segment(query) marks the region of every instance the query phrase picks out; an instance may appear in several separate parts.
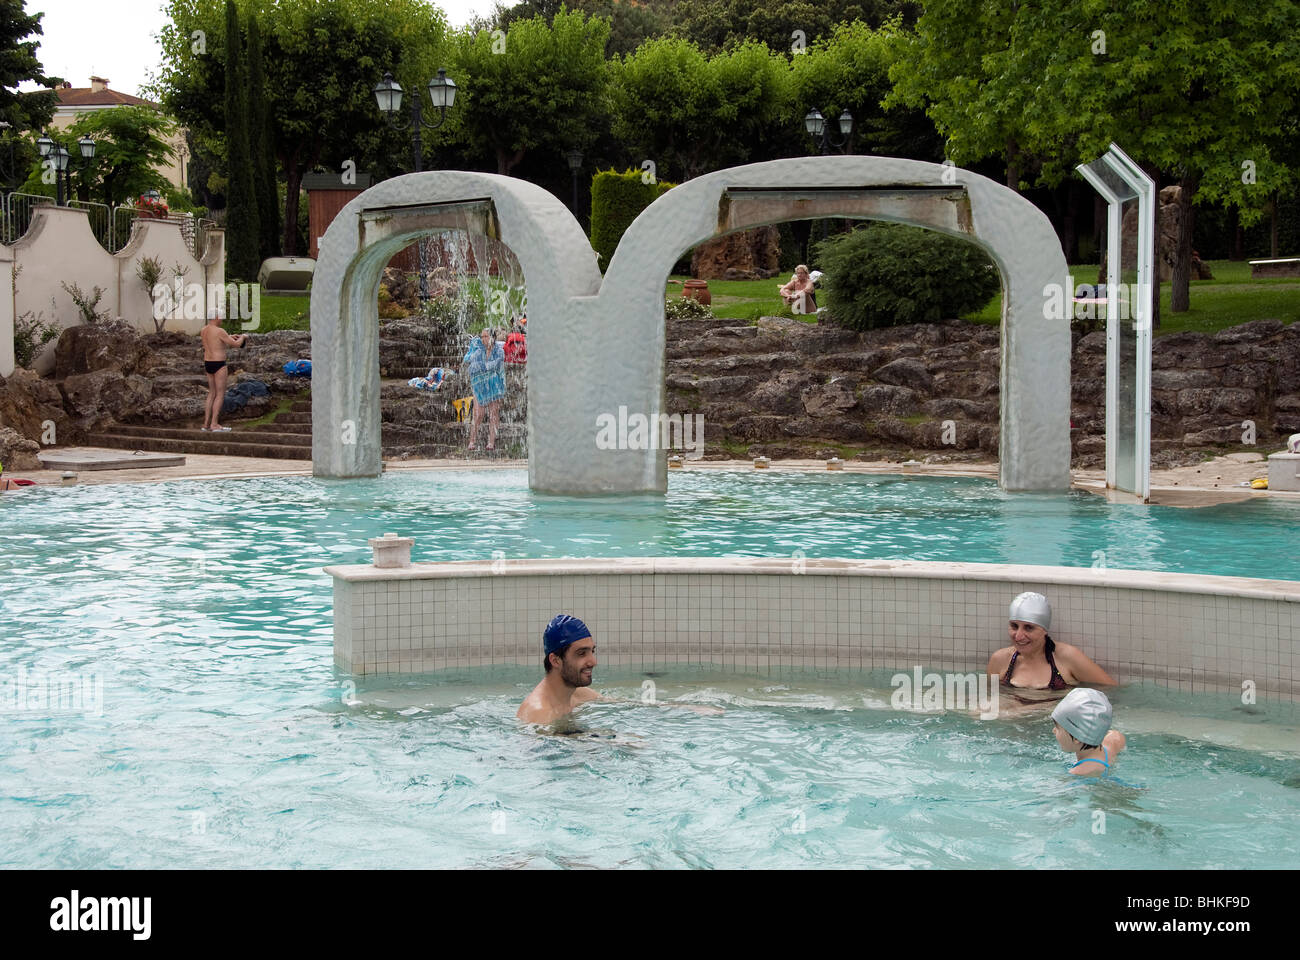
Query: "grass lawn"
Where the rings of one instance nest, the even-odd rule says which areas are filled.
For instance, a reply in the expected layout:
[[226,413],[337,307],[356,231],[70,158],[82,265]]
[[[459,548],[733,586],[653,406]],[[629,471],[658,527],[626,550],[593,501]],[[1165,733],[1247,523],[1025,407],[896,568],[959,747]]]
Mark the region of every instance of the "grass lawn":
[[[711,309],[715,316],[753,322],[760,316],[780,316],[790,318],[795,316],[784,303],[776,289],[790,277],[786,276],[758,281],[731,281],[713,280],[707,281],[712,299]],[[665,299],[679,298],[682,294],[682,288],[680,284],[665,284]],[[683,282],[690,277],[674,275],[671,279]],[[800,316],[806,322],[814,322],[814,317]]]
[[[1249,263],[1243,261],[1212,260],[1207,262],[1215,279],[1201,281],[1193,280],[1190,285],[1190,309],[1184,313],[1174,314],[1170,306],[1171,283],[1161,284],[1161,316],[1157,336],[1181,332],[1213,333],[1225,328],[1260,319],[1276,319],[1288,324],[1300,318],[1300,278],[1276,278],[1251,280]],[[995,324],[1000,322],[1001,298],[1000,292],[982,309],[963,318],[975,322]],[[1070,268],[1076,284],[1096,282],[1098,265],[1075,265]]]
[[308,318],[310,299],[309,293],[301,295],[261,295],[260,300],[260,313],[259,322],[256,328],[244,331],[242,322],[236,319],[229,320],[225,325],[228,330],[235,332],[263,333],[273,330],[309,330]]
[[[1191,282],[1191,308],[1183,314],[1173,314],[1170,309],[1170,283],[1161,286],[1161,323],[1156,336],[1187,331],[1210,333],[1251,320],[1277,319],[1289,324],[1300,318],[1300,278],[1251,279],[1249,263],[1222,260],[1208,261],[1215,279]],[[714,315],[751,323],[761,316],[795,317],[777,294],[777,288],[788,276],[756,281],[708,281]],[[295,296],[262,296],[259,332],[280,329],[308,329],[309,295]],[[1001,322],[1001,296],[1000,292],[983,308],[964,317],[967,321],[992,324]],[[1076,283],[1095,281],[1097,265],[1077,265],[1070,267]],[[665,284],[665,298],[678,298],[682,291],[681,284]],[[798,316],[805,322],[816,322],[814,317]],[[230,328],[238,332],[239,322],[233,322]],[[689,277],[673,276],[680,282]]]

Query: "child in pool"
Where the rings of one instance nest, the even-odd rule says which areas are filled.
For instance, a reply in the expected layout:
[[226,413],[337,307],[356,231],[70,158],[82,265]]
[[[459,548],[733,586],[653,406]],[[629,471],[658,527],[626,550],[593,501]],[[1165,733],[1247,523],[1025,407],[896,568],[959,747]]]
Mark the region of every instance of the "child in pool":
[[1076,761],[1069,770],[1072,775],[1094,777],[1107,776],[1110,772],[1111,761],[1126,747],[1126,738],[1119,731],[1111,729],[1113,714],[1110,701],[1101,691],[1088,688],[1076,688],[1068,693],[1052,711],[1056,741],[1063,751],[1075,753]]

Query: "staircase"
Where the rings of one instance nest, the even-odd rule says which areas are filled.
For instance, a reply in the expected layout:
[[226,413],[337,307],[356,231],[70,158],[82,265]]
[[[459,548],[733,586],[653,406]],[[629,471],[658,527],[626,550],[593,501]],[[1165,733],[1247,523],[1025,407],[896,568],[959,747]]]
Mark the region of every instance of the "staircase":
[[87,437],[88,444],[101,447],[156,452],[248,457],[307,461],[312,457],[311,400],[301,400],[293,403],[288,411],[280,414],[274,422],[253,428],[241,428],[235,424],[230,432],[211,433],[195,428],[116,424]]

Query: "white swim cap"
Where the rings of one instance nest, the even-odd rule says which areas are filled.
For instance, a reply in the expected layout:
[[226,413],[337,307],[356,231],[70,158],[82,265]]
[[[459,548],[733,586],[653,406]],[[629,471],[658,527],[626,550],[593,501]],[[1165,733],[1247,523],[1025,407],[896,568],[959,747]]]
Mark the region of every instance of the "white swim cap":
[[1104,693],[1094,689],[1076,688],[1068,693],[1053,710],[1051,716],[1068,733],[1086,745],[1100,746],[1111,726],[1113,715],[1111,703]]
[[1010,607],[1009,620],[1026,622],[1037,624],[1046,630],[1050,629],[1051,619],[1051,609],[1050,604],[1044,595],[1033,592],[1024,592],[1015,598],[1011,603]]

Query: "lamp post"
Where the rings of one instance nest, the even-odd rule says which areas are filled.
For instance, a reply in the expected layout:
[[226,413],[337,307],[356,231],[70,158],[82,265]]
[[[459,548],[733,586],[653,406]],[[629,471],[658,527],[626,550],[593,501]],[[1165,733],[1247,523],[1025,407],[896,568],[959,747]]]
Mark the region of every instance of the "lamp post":
[[[422,172],[422,129],[438,129],[445,123],[448,109],[455,105],[456,83],[447,77],[445,69],[438,69],[436,77],[429,82],[428,88],[432,104],[440,113],[436,122],[426,121],[423,116],[422,98],[417,96],[410,99],[410,119],[405,124],[399,118],[403,95],[402,87],[393,79],[391,72],[386,72],[381,82],[373,88],[379,108],[392,126],[398,129],[408,126],[412,130],[413,164],[415,172]],[[417,241],[419,260],[419,298],[425,303],[429,298],[423,245]]]
[[[70,175],[71,155],[63,145],[54,141],[47,133],[36,141],[42,159],[52,163],[56,174],[56,205],[65,206],[65,179],[67,182],[67,200],[71,201],[71,190]],[[78,142],[79,151],[83,160],[88,162],[94,158],[96,150],[96,142],[89,137],[83,137]]]
[[575,149],[568,152],[567,157],[568,164],[572,174],[572,191],[573,195],[572,210],[575,217],[578,217],[578,173],[582,166],[584,156],[582,151]]
[[[842,153],[847,153],[853,130],[854,121],[850,112],[846,108],[838,118],[839,137],[834,136],[830,125],[818,109],[814,108],[804,117],[804,125],[807,132],[813,140],[818,155],[829,155],[832,148]],[[823,241],[828,234],[828,230],[823,221],[822,235]],[[807,259],[807,249],[803,258]]]

